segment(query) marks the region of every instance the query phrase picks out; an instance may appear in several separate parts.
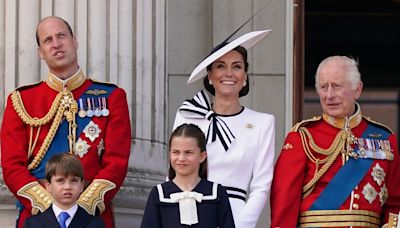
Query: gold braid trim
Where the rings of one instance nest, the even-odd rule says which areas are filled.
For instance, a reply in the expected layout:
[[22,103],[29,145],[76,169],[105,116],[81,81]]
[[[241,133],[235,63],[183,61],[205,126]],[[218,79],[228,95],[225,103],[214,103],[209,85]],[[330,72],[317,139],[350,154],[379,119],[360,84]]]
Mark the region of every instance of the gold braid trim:
[[39,212],[44,212],[52,203],[52,198],[49,192],[36,181],[27,184],[18,190],[17,195],[26,198],[30,200],[32,207],[32,211],[30,212],[34,215],[38,213]]
[[400,222],[400,212],[399,214],[389,213],[388,223],[387,223],[383,226],[381,227],[384,228],[394,228],[398,227],[398,223]]
[[[313,177],[303,188],[303,199],[307,197],[312,191],[316,183],[327,171],[336,159],[341,152],[345,153],[352,149],[349,143],[351,143],[352,135],[349,130],[341,130],[336,136],[330,147],[328,149],[324,149],[318,146],[315,142],[311,134],[307,128],[302,127],[298,130],[301,137],[303,148],[309,160],[316,164],[316,168],[315,173]],[[324,155],[327,157],[321,160],[320,160],[314,156],[312,150],[316,152],[315,153]],[[320,164],[323,164],[322,169],[318,170]]]
[[96,209],[99,209],[100,214],[105,210],[104,197],[105,193],[109,191],[115,188],[116,188],[116,186],[113,182],[103,179],[95,179],[85,190],[80,196],[77,202],[77,204],[83,208],[88,213],[92,215],[96,215]]
[[63,115],[65,108],[66,107],[61,106],[58,111],[48,132],[38,152],[32,161],[28,166],[28,170],[32,170],[36,168],[40,163],[46,154],[53,139],[62,120]]
[[61,98],[63,97],[63,93],[61,92],[58,94],[53,102],[51,107],[48,113],[42,118],[33,117],[33,118],[28,114],[25,108],[21,97],[19,92],[18,91],[14,91],[11,96],[12,103],[15,110],[24,123],[30,126],[35,127],[43,126],[51,121],[57,111],[60,104]]
[[347,227],[351,226],[364,227],[379,228],[380,222],[380,215],[374,212],[365,210],[318,210],[314,211],[306,211],[300,213],[300,217],[298,223],[298,227]]
[[[46,154],[53,140],[64,115],[69,123],[69,134],[68,136],[70,153],[72,154],[74,146],[76,139],[76,130],[77,126],[75,120],[75,116],[78,109],[77,103],[74,99],[73,95],[69,90],[64,90],[59,93],[54,100],[50,109],[48,113],[43,118],[31,117],[27,112],[25,108],[21,97],[19,91],[14,91],[11,97],[13,106],[17,113],[24,123],[30,126],[31,128],[36,127],[40,127],[48,123],[53,120],[50,128],[38,152],[28,167],[28,170],[32,170],[36,168],[40,163]],[[28,156],[30,157],[36,144],[40,130],[38,130],[34,143],[32,145],[32,134],[30,138]],[[33,132],[31,129],[31,135]]]

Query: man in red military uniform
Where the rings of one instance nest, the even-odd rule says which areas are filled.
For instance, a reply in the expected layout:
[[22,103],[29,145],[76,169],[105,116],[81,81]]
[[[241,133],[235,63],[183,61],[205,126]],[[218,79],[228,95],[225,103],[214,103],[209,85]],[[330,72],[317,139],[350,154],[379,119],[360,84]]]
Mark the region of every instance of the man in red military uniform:
[[126,175],[130,150],[130,121],[125,91],[112,84],[95,82],[87,78],[78,65],[77,58],[77,52],[78,44],[68,23],[59,17],[48,17],[41,20],[37,28],[36,33],[40,58],[44,60],[50,69],[46,80],[33,85],[17,88],[8,98],[1,129],[2,163],[4,180],[9,189],[18,199],[17,205],[19,210],[18,226],[22,227],[25,219],[31,215],[42,212],[48,208],[52,203],[50,195],[43,186],[45,177],[44,169],[46,161],[54,154],[66,152],[73,154],[79,158],[84,168],[85,180],[85,188],[77,203],[90,214],[100,214],[107,227],[114,227],[113,213],[110,206],[112,199],[119,189]]
[[359,105],[356,101],[362,93],[362,84],[357,64],[353,59],[343,56],[331,56],[320,63],[316,75],[316,86],[323,112],[322,116],[303,121],[295,125],[287,136],[275,167],[271,196],[271,210],[272,222],[271,227],[291,228],[296,227],[379,227],[388,222],[389,213],[398,214],[400,207],[400,165],[398,147],[395,135],[386,127],[363,116]]

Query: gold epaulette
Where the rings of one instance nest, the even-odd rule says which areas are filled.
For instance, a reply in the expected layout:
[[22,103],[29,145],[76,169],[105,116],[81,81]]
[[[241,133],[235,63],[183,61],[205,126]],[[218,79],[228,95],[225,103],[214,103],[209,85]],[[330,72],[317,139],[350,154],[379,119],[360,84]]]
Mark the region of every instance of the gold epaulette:
[[20,189],[18,190],[17,195],[26,198],[30,200],[32,207],[32,211],[30,212],[34,215],[38,213],[39,212],[44,212],[52,203],[52,198],[49,192],[42,186],[36,181],[35,182],[31,182],[27,184]]
[[304,120],[295,124],[290,131],[291,132],[298,132],[298,130],[300,127],[305,125],[309,123],[318,121],[322,119],[322,116],[315,116],[309,119]]
[[373,120],[369,117],[363,116],[364,119],[371,123],[379,126],[390,132],[392,134],[394,134],[394,132],[387,126],[381,123],[377,122]]
[[77,202],[77,204],[87,211],[86,212],[92,215],[96,215],[96,210],[98,207],[100,214],[105,210],[104,198],[104,195],[109,191],[115,188],[116,186],[113,182],[103,179],[95,179],[85,190],[80,196]]

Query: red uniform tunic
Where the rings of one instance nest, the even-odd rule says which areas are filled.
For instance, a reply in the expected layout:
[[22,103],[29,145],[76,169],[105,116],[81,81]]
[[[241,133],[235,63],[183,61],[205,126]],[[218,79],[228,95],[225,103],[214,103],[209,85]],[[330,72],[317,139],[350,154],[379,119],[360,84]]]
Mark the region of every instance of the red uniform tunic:
[[[287,136],[282,151],[276,164],[271,194],[271,210],[272,222],[271,227],[292,228],[298,226],[301,213],[309,210],[312,205],[334,176],[343,165],[343,159],[340,153],[325,174],[318,180],[310,194],[303,199],[302,196],[302,189],[314,176],[316,168],[316,164],[309,159],[305,151],[300,134],[297,130],[300,126],[305,127],[311,134],[313,139],[318,146],[324,149],[328,149],[343,126],[343,120],[335,120],[325,115],[324,118],[317,118],[297,124]],[[337,210],[363,210],[376,213],[382,217],[381,224],[386,224],[389,211],[390,212],[398,213],[400,208],[400,193],[399,189],[400,177],[400,166],[398,148],[395,135],[391,134],[388,139],[394,156],[393,160],[378,159],[374,159],[371,166],[357,186],[354,187],[353,191],[344,202]],[[374,124],[376,127],[385,128],[377,123],[371,123],[368,119],[362,118],[360,110],[355,115],[350,118],[350,125],[351,131],[355,137],[360,137],[369,124]],[[375,167],[382,167],[385,176],[381,180],[375,178],[372,174]],[[321,159],[325,157],[312,151],[313,155]],[[386,187],[388,193],[385,197],[385,191],[384,186]],[[370,193],[363,189],[369,189]],[[371,188],[375,189],[377,195]],[[321,169],[322,165],[318,167]]]
[[[103,85],[115,87],[107,99],[108,116],[92,117],[92,122],[97,125],[101,132],[91,140],[83,133],[75,138],[85,141],[87,150],[80,154],[75,153],[82,163],[84,170],[85,182],[91,183],[81,196],[83,198],[91,188],[94,197],[99,196],[93,207],[102,210],[102,217],[108,227],[114,227],[113,215],[110,206],[112,199],[119,189],[126,175],[130,150],[130,121],[125,91],[113,85]],[[2,161],[4,180],[10,191],[14,194],[24,207],[19,219],[19,227],[22,227],[24,220],[31,215],[33,205],[35,200],[33,196],[23,196],[17,192],[28,187],[30,183],[38,181],[27,168],[30,163],[37,153],[45,138],[53,121],[41,127],[37,142],[32,155],[28,160],[28,152],[30,137],[34,138],[39,128],[34,128],[33,136],[31,136],[31,127],[24,123],[16,111],[9,96],[4,114],[1,133]],[[42,118],[48,113],[53,102],[58,93],[56,83],[49,87],[52,81],[48,79],[47,81],[19,89],[22,101],[27,113],[32,117]],[[79,79],[68,82],[68,89],[71,90],[75,99],[79,98],[95,82],[88,80],[80,70],[75,76]],[[104,183],[105,188],[99,190],[99,184],[94,185],[97,179]],[[54,74],[49,76],[54,81]]]

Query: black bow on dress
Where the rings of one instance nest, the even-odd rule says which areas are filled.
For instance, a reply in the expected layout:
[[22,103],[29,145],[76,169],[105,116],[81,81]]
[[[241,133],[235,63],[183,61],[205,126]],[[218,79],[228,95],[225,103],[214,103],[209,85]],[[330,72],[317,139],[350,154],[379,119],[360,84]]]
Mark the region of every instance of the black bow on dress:
[[193,118],[198,119],[203,118],[209,120],[210,122],[207,133],[207,144],[215,141],[218,136],[226,152],[232,143],[234,141],[235,137],[227,125],[212,109],[209,97],[207,93],[203,89],[191,99],[186,100],[182,105],[179,110],[182,115],[187,118]]

